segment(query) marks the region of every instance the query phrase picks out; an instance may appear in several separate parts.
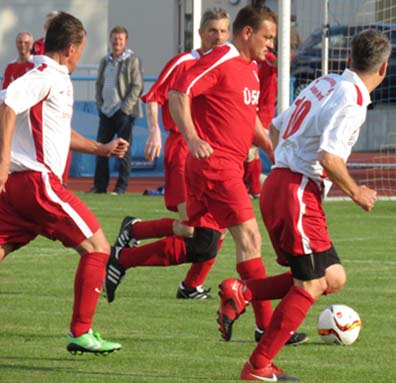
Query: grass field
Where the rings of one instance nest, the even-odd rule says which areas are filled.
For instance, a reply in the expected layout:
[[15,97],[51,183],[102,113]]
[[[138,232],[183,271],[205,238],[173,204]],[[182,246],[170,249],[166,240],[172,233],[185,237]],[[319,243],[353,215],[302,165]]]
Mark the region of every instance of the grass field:
[[[233,240],[228,236],[206,283],[213,288],[213,299],[206,301],[181,301],[175,299],[177,286],[187,270],[187,265],[168,268],[149,268],[131,269],[117,292],[117,299],[110,306],[102,297],[98,306],[94,328],[106,338],[123,343],[123,351],[105,357],[92,355],[72,356],[66,352],[65,343],[71,314],[73,277],[77,263],[77,254],[56,243],[40,238],[7,258],[0,267],[0,383],[7,383],[59,383],[118,382],[197,383],[238,381],[241,369],[254,347],[253,334],[254,330],[253,315],[251,308],[235,323],[233,340],[227,343],[221,340],[216,323],[216,311],[218,306],[217,285],[223,278],[236,275]],[[367,215],[351,202],[325,202],[331,236],[348,273],[347,287],[339,294],[321,298],[314,306],[300,329],[310,335],[310,342],[301,346],[284,348],[275,360],[279,366],[306,383],[396,382],[396,256],[396,202],[379,202],[373,211]],[[127,214],[149,219],[167,216],[161,197],[145,197],[135,194],[120,196],[80,194],[98,216],[110,241],[114,240],[122,217]],[[349,347],[323,345],[316,333],[316,322],[319,312],[331,303],[343,303],[351,306],[360,314],[364,327],[357,342]],[[266,233],[262,230],[264,241],[262,254],[270,275],[284,270],[276,265]]]

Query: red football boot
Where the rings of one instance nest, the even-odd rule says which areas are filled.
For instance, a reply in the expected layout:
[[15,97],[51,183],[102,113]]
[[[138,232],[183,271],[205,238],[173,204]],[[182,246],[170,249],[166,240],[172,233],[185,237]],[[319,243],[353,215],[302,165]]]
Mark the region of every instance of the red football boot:
[[257,369],[253,368],[249,362],[246,362],[243,368],[240,376],[241,380],[253,381],[276,382],[281,381],[292,382],[296,382],[300,381],[298,378],[286,375],[282,370],[272,363],[269,364],[263,368]]
[[230,278],[222,281],[219,286],[220,290],[219,295],[221,298],[217,321],[220,326],[219,327],[221,334],[225,341],[230,341],[232,334],[232,327],[234,322],[241,314],[245,312],[245,309],[249,302],[243,297],[243,290],[245,286],[241,280]]

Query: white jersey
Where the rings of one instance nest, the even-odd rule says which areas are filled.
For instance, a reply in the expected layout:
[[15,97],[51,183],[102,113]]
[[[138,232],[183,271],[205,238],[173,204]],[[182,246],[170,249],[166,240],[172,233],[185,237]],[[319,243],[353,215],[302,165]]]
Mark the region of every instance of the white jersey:
[[10,173],[30,170],[51,172],[61,178],[64,170],[70,146],[71,130],[71,122],[73,107],[73,88],[67,67],[59,64],[47,56],[37,56],[36,67],[23,76],[12,82],[5,92],[4,103],[10,107],[17,114],[16,123],[12,144]]
[[272,168],[288,168],[293,171],[305,175],[316,182],[326,195],[332,184],[328,178],[319,162],[319,151],[326,151],[339,157],[346,161],[350,154],[352,147],[357,141],[360,129],[366,118],[367,105],[371,102],[369,92],[360,78],[347,68],[342,75],[333,74],[320,77],[303,90],[290,108],[273,119],[272,123],[279,132],[279,140],[275,152],[275,164]]

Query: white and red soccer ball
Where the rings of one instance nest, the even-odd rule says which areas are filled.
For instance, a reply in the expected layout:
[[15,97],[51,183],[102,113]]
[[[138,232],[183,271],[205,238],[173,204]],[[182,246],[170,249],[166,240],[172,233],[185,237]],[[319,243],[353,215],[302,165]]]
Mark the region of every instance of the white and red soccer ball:
[[356,311],[346,305],[338,304],[333,304],[322,311],[319,317],[317,325],[318,334],[325,343],[332,344],[350,345],[355,342],[359,335],[362,325],[360,318]]

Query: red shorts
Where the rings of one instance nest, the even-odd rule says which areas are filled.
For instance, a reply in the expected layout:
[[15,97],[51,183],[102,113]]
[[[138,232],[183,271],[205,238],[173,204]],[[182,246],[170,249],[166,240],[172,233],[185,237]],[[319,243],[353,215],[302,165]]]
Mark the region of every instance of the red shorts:
[[232,169],[224,167],[220,170],[215,170],[209,166],[205,160],[198,160],[188,155],[186,171],[187,193],[187,214],[189,218],[189,225],[194,226],[208,227],[220,231],[223,229],[243,223],[255,217],[252,203],[243,180],[243,163],[240,168],[236,167]]
[[0,245],[11,244],[25,245],[38,235],[42,235],[52,240],[59,240],[67,247],[75,247],[94,234],[101,227],[95,216],[82,201],[69,191],[63,187],[59,179],[51,173],[44,173],[28,171],[10,174],[5,187],[6,191],[0,194]]
[[185,172],[186,160],[188,152],[188,147],[182,135],[176,132],[170,131],[165,143],[164,154],[165,191],[164,197],[166,208],[171,211],[177,212],[177,206],[181,203],[186,202],[186,195]]
[[329,250],[332,245],[327,229],[326,219],[322,206],[320,189],[315,182],[299,173],[295,173],[287,169],[278,168],[271,171],[264,183],[260,199],[260,207],[262,216],[280,264],[288,264],[281,250],[293,255],[310,254]]

